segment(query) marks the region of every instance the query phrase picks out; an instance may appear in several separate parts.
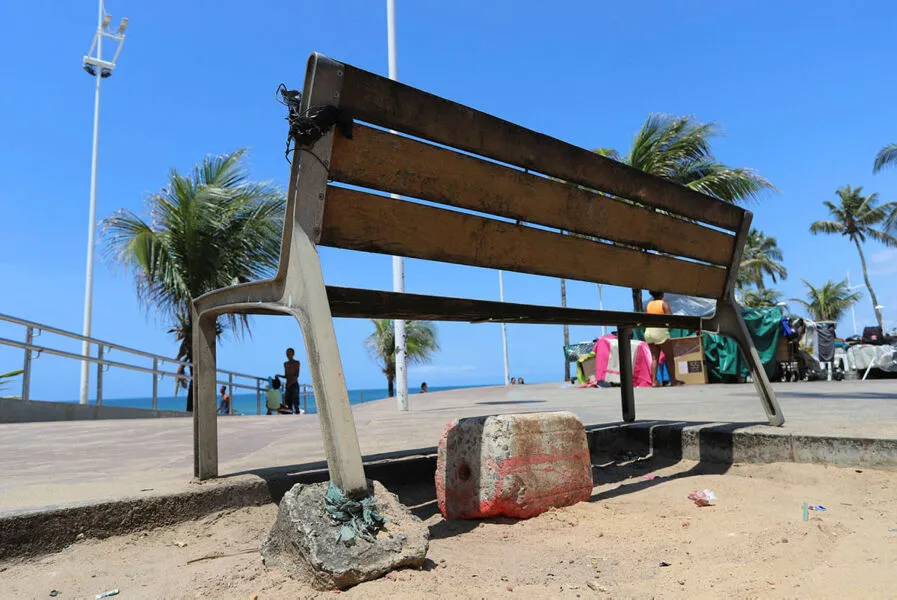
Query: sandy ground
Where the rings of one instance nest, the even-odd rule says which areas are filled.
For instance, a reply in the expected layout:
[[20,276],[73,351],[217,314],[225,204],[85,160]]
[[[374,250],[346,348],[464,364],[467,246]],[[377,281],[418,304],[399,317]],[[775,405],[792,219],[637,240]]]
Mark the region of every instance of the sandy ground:
[[[897,473],[811,465],[732,465],[729,469],[681,461],[668,467],[645,460],[637,462],[613,462],[597,467],[594,501],[554,511],[526,521],[446,522],[436,511],[432,487],[420,486],[394,490],[430,527],[432,538],[426,567],[419,571],[405,570],[338,594],[350,598],[685,598],[706,597],[897,598],[897,506],[894,501]],[[37,559],[0,564],[0,595],[3,599],[48,598],[54,589],[62,600],[85,598],[116,587],[122,591],[117,598],[162,598],[283,599],[331,597],[262,564],[257,548],[275,518],[275,505],[217,513],[197,522],[107,539],[75,541],[69,550]],[[686,498],[692,490],[711,488],[718,498],[713,506],[699,508]],[[801,502],[826,506],[826,512],[809,512],[809,520],[802,520]]]

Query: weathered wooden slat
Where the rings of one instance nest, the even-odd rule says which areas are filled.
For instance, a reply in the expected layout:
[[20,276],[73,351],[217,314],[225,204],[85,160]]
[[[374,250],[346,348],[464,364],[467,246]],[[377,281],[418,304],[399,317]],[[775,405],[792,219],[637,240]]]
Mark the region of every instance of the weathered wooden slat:
[[536,324],[602,325],[636,327],[668,327],[697,330],[701,320],[697,317],[578,309],[443,297],[328,286],[327,293],[333,316],[349,318],[377,318],[473,322],[503,322]]
[[592,241],[525,226],[379,196],[350,189],[330,186],[327,192],[320,245],[513,271],[643,289],[647,288],[705,297],[719,297],[723,294],[726,273],[724,269]]
[[734,236],[678,218],[658,213],[571,185],[526,173],[522,171],[366,126],[355,126],[351,141],[338,133],[335,137],[330,174],[332,180],[524,221],[726,266],[730,263],[734,249]]
[[[346,64],[340,106],[354,118],[528,169],[641,203],[732,231],[737,231],[743,215],[741,208],[651,175],[589,151],[487,114]],[[559,118],[580,118],[565,113],[562,106],[553,107]]]

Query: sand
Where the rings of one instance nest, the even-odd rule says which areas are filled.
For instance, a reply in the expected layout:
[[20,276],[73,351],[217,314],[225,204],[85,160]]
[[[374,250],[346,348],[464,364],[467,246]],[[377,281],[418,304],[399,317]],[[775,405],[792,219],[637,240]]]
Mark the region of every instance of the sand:
[[[792,598],[897,597],[897,508],[894,501],[897,473],[813,465],[790,464],[713,466],[681,461],[667,467],[647,461],[597,466],[593,501],[553,511],[529,520],[444,521],[436,510],[432,486],[411,486],[394,490],[430,527],[432,537],[426,569],[401,571],[338,594],[347,598],[728,598],[785,597]],[[79,540],[65,551],[35,559],[0,564],[0,598],[46,598],[55,589],[60,599],[94,598],[97,593],[118,587],[121,599],[234,598],[285,599],[335,597],[333,592],[321,593],[262,564],[257,548],[275,518],[275,505],[220,512],[198,521],[104,540]],[[718,498],[713,506],[699,508],[686,498],[692,490],[710,488]],[[802,519],[801,502],[827,507]]]

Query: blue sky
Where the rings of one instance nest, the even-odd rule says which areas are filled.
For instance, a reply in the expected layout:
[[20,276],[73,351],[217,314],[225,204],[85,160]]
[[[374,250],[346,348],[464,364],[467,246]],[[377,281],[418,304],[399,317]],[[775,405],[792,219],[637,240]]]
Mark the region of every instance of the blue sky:
[[[779,239],[790,275],[779,287],[787,297],[804,296],[800,277],[815,283],[850,276],[861,284],[859,259],[846,240],[810,236],[808,223],[826,216],[821,203],[845,183],[880,193],[884,201],[897,198],[897,172],[872,175],[872,159],[880,147],[897,139],[897,89],[891,65],[897,4],[885,2],[714,2],[621,3],[571,2],[495,1],[416,2],[397,0],[399,78],[403,81],[585,147],[612,147],[624,151],[649,112],[688,114],[720,123],[727,135],[714,145],[717,156],[729,165],[753,167],[780,190],[753,206],[756,226]],[[187,170],[204,156],[248,147],[252,176],[286,186],[283,108],[273,100],[277,83],[300,87],[306,58],[313,50],[385,75],[387,65],[385,2],[193,2],[108,0],[106,8],[113,17],[130,16],[129,35],[114,76],[103,83],[98,218],[123,208],[142,211],[146,197],[164,185],[169,168]],[[94,1],[2,3],[0,16],[9,26],[0,40],[6,93],[0,95],[2,202],[4,218],[0,227],[0,312],[79,331],[81,327],[94,82],[79,68],[95,27]],[[137,304],[131,275],[103,260],[99,253],[96,274],[94,336],[170,356],[176,349],[164,322]],[[411,370],[410,384],[499,383],[502,373],[500,330],[498,325],[439,324],[441,350],[433,364]],[[298,325],[282,317],[255,318],[252,338],[220,344],[221,366],[255,374],[274,373],[288,344],[302,349]],[[560,327],[509,326],[512,374],[533,381],[559,380],[562,370]],[[492,271],[408,260],[407,291],[497,299],[497,275]],[[390,258],[322,249],[324,272],[329,283],[387,289],[392,286]],[[351,388],[383,387],[383,378],[362,346],[371,324],[342,319],[336,324],[348,383]],[[874,285],[890,326],[897,326],[897,252],[869,244],[867,251]],[[78,367],[44,356],[35,364],[34,398],[57,399],[77,397]],[[508,301],[559,304],[558,280],[507,273],[504,285]],[[113,371],[106,375],[106,396],[148,396],[150,378]],[[596,286],[572,281],[567,289],[571,306],[596,307]],[[629,308],[629,291],[605,288],[605,308]],[[0,349],[0,371],[20,367],[21,353]],[[860,326],[873,320],[868,295],[855,309]],[[595,338],[597,329],[574,327],[572,340]],[[22,339],[21,328],[0,325],[0,336]],[[838,331],[852,333],[849,318]]]

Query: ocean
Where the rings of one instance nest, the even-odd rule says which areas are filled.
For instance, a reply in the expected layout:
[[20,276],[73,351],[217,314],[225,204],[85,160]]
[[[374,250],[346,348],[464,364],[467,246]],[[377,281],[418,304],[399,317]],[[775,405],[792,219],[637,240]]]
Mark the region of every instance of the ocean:
[[[257,400],[255,392],[234,394],[234,409],[236,414],[247,415],[257,415]],[[388,398],[387,389],[349,390],[350,405]],[[103,399],[103,405],[149,409],[153,407],[151,397],[131,398]],[[186,407],[186,394],[182,394],[176,397],[172,396],[159,396],[157,405],[159,410],[184,411]],[[313,394],[309,394],[307,398],[300,398],[300,407],[310,414],[317,412]],[[431,386],[428,391],[433,392],[483,386],[471,385],[465,386]],[[266,413],[264,392],[261,396],[261,415]],[[418,396],[417,390],[409,390],[409,396]]]

